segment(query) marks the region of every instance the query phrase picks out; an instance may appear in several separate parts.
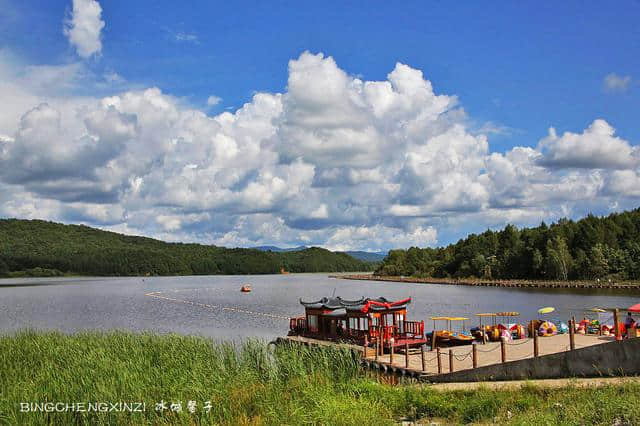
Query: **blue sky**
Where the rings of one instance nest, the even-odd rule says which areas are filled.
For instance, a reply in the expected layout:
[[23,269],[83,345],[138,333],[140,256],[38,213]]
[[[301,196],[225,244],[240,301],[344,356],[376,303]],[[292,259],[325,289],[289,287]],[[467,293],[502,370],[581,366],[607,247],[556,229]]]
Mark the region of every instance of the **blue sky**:
[[[39,212],[54,220],[81,221],[102,227],[170,239],[185,239],[231,245],[276,244],[284,245],[315,244],[336,248],[386,249],[399,245],[428,245],[448,243],[469,233],[511,222],[527,225],[564,216],[577,217],[589,211],[603,213],[637,206],[638,157],[640,94],[640,1],[603,4],[572,2],[521,5],[513,2],[446,4],[442,2],[368,3],[295,3],[190,2],[188,8],[170,1],[100,2],[100,18],[104,25],[99,34],[100,48],[86,55],[62,26],[77,12],[71,1],[36,2],[0,0],[0,48],[16,94],[19,87],[25,101],[20,117],[6,122],[0,133],[6,136],[5,160],[18,169],[17,147],[34,146],[21,139],[19,119],[42,100],[63,118],[106,96],[139,95],[149,88],[156,88],[183,112],[198,110],[215,122],[224,111],[235,115],[244,104],[255,105],[254,93],[283,94],[283,111],[268,116],[275,128],[256,142],[272,163],[268,170],[248,163],[232,185],[220,187],[246,200],[246,189],[259,188],[269,193],[270,201],[259,200],[260,208],[241,208],[242,201],[195,203],[185,196],[162,199],[158,194],[169,189],[149,190],[144,199],[132,200],[130,182],[140,177],[148,186],[154,175],[153,167],[123,171],[117,182],[103,182],[94,175],[106,165],[96,157],[87,183],[70,173],[61,180],[61,164],[51,166],[49,179],[18,172],[3,178],[8,187],[3,212],[23,211],[26,218]],[[374,155],[351,168],[347,164],[332,169],[346,153],[333,149],[329,135],[321,148],[299,136],[329,133],[337,124],[323,119],[328,110],[357,113],[345,105],[334,105],[315,117],[319,127],[302,129],[292,117],[307,116],[329,101],[314,98],[315,106],[306,104],[287,88],[294,73],[289,62],[295,60],[316,82],[332,77],[332,71],[310,57],[321,53],[352,81],[386,81],[398,62],[423,73],[436,95],[458,98],[439,111],[440,121],[420,124],[421,136],[402,136],[401,154],[387,170],[383,155]],[[129,152],[157,154],[158,140],[151,130],[130,135],[120,143]],[[466,171],[440,175],[440,184],[416,169],[415,164],[436,164],[442,154]],[[258,186],[258,178],[290,177],[307,174],[297,193],[275,195],[273,182]],[[43,88],[42,67],[70,67],[61,88]],[[466,146],[457,132],[449,151],[430,138],[454,133],[442,129],[457,124],[475,141]],[[374,114],[367,128],[375,127],[382,142],[398,136],[384,133],[392,121]],[[395,186],[375,204],[361,197],[383,185]],[[144,121],[132,107],[115,106],[119,113]],[[109,187],[110,200],[91,192],[88,187]],[[72,198],[56,185],[83,187]],[[221,129],[242,150],[244,137]],[[316,206],[305,215],[299,212],[304,199]],[[527,164],[517,157],[521,147],[530,149]],[[60,138],[60,147],[73,152],[74,142]],[[521,188],[506,188],[509,179],[523,179]],[[477,155],[477,163],[462,165],[457,159]],[[415,108],[424,108],[433,98],[418,97]],[[124,162],[124,151],[101,159]],[[33,208],[16,206],[27,193]],[[92,129],[70,129],[64,135],[90,133]],[[351,175],[349,189],[334,178]],[[441,208],[448,192],[457,204]],[[226,178],[209,174],[195,179],[214,179],[216,184]],[[222,99],[215,105],[206,105],[210,95]],[[299,159],[301,170],[284,169]],[[556,136],[541,144],[552,126]],[[259,228],[280,229],[277,237]],[[518,169],[508,176],[497,176],[509,168]],[[241,163],[229,157],[226,168]],[[349,155],[367,157],[355,148]],[[202,130],[207,137],[220,129]],[[178,139],[185,129],[172,129]],[[307,65],[324,71],[308,71]]]
[[[493,121],[518,130],[520,143],[512,138],[495,142],[497,147],[510,147],[517,143],[534,144],[551,124],[561,131],[583,127],[595,116],[607,115],[614,122],[618,134],[633,141],[640,138],[635,111],[640,107],[640,98],[635,91],[611,96],[603,91],[603,77],[612,72],[627,76],[640,70],[640,2],[622,2],[617,6],[574,2],[521,5],[510,2],[458,4],[408,2],[401,7],[384,2],[373,3],[367,7],[355,3],[334,2],[300,5],[294,2],[254,3],[195,1],[187,7],[176,7],[175,1],[133,2],[111,1],[103,6],[105,23],[103,57],[91,66],[115,70],[129,80],[161,88],[166,92],[203,105],[212,93],[224,99],[219,108],[236,108],[249,101],[254,91],[282,92],[287,82],[287,61],[306,50],[331,55],[348,72],[370,80],[382,80],[397,61],[422,69],[438,90],[458,95],[468,113],[478,121]],[[56,63],[68,61],[73,52],[60,30],[62,20],[71,7],[67,2],[25,2],[13,5],[17,16],[6,25],[1,41],[3,45],[16,48],[32,63]],[[176,40],[180,34],[195,37],[195,40]]]

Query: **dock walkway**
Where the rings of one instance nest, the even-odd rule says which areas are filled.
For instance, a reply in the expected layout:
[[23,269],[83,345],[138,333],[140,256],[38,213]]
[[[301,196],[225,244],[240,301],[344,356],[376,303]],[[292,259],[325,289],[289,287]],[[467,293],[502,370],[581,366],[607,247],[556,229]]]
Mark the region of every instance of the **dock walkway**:
[[[355,345],[338,343],[296,336],[288,336],[279,340],[304,344],[310,346],[339,346],[347,348],[362,354],[362,363],[366,367],[428,380],[430,376],[464,370],[473,369],[472,345],[440,348],[440,374],[438,371],[437,350],[428,350],[424,351],[425,363],[425,369],[422,368],[422,352],[418,350],[410,350],[408,368],[406,356],[403,352],[394,353],[392,364],[389,353],[375,357],[373,349],[369,347],[364,355],[364,347]],[[534,344],[532,338],[507,342],[505,346],[505,362],[534,358]],[[493,365],[502,363],[501,342],[489,342],[485,344],[477,344],[477,367]],[[548,355],[570,350],[570,340],[568,334],[545,337],[538,338],[539,356]],[[575,334],[575,345],[576,349],[612,342],[616,339],[611,336],[585,335]],[[450,367],[451,359],[453,363],[453,371]]]
[[[447,348],[440,348],[441,366],[441,374],[450,373],[449,352],[453,352],[453,371],[459,371],[473,368],[472,353],[472,345],[466,345]],[[438,375],[437,351],[425,351],[425,371],[422,370],[422,354],[418,352],[409,355],[409,366],[408,370],[425,375]],[[477,366],[479,367],[502,363],[501,342],[489,342],[485,344],[477,344]],[[506,362],[532,358],[534,354],[533,339],[527,338],[506,343]],[[569,334],[539,338],[539,356],[552,354],[566,351],[570,349]],[[575,335],[576,348],[580,348],[610,342],[615,338],[593,335]],[[406,356],[402,353],[394,354],[393,366],[406,369]],[[391,366],[389,353],[378,357],[377,362]],[[364,360],[375,362],[375,357],[369,354]]]

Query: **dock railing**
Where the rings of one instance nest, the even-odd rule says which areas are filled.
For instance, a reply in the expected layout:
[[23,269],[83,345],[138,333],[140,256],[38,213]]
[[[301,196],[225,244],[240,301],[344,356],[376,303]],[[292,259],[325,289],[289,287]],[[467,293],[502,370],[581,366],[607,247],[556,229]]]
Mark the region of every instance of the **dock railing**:
[[[403,327],[393,326],[379,327],[384,340],[376,339],[370,343],[374,348],[374,357],[367,358],[367,349],[364,350],[365,358],[364,362],[368,367],[379,368],[384,367],[384,371],[400,371],[404,374],[427,375],[441,374],[470,369],[475,369],[485,366],[536,358],[540,356],[578,350],[598,343],[577,344],[576,339],[576,331],[578,326],[574,317],[568,320],[568,331],[564,336],[566,346],[558,346],[556,342],[549,348],[545,346],[544,355],[540,347],[542,341],[547,339],[540,337],[538,330],[534,329],[529,336],[516,339],[501,337],[498,344],[489,347],[479,346],[476,341],[466,348],[459,346],[453,346],[444,351],[437,345],[432,350],[433,356],[429,356],[424,345],[420,347],[419,354],[409,352],[408,345],[404,342],[404,352],[396,352],[394,361],[393,340],[397,341],[400,335],[398,330],[402,328],[405,333],[420,333],[423,329],[423,323],[416,321],[406,321]],[[614,334],[608,340],[620,342],[623,337],[623,328],[617,314],[614,318]],[[634,329],[626,334],[626,339],[640,338],[640,329]],[[381,343],[389,348],[389,357],[385,360],[379,360],[384,353]],[[585,333],[595,336],[601,333]],[[400,360],[398,364],[398,355]]]

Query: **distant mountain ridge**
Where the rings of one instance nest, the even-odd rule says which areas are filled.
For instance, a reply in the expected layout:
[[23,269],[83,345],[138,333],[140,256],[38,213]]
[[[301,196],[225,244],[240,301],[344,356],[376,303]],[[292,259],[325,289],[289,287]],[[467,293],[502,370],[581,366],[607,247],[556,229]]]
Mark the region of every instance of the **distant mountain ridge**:
[[283,270],[290,272],[351,272],[373,270],[373,264],[359,260],[344,253],[334,252],[317,247],[275,251],[241,248],[229,248],[198,244],[170,243],[145,237],[124,235],[80,225],[70,225],[38,220],[0,219],[0,276],[75,274],[101,276],[161,275],[270,274],[279,273]]
[[254,249],[262,251],[283,252],[291,252],[300,251],[310,248],[306,246],[301,246],[289,248],[282,248],[275,246],[265,245],[267,246],[261,246],[251,247],[251,249]]
[[368,262],[379,262],[383,261],[388,254],[388,252],[381,251],[379,252],[355,251],[347,251],[343,252],[357,259]]
[[[335,253],[344,253],[352,257],[362,261],[369,262],[380,262],[384,260],[388,253],[383,251],[378,252],[358,251],[344,251]],[[289,248],[282,248],[275,246],[268,245],[264,246],[251,247],[255,249],[262,251],[269,251],[277,253],[280,252],[293,252],[300,251],[310,248],[306,246],[301,246]]]

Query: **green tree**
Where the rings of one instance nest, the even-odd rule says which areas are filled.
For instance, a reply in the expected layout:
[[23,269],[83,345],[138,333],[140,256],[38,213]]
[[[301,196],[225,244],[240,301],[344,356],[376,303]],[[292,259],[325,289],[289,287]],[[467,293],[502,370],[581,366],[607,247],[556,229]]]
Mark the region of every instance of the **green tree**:
[[547,261],[547,277],[555,277],[556,279],[567,280],[569,275],[570,269],[572,265],[572,258],[570,254],[565,239],[557,235],[554,239],[547,242],[547,253],[546,257]]
[[494,278],[539,278],[580,279],[607,276],[613,276],[623,279],[640,279],[640,208],[627,212],[617,213],[604,217],[590,215],[576,222],[568,219],[562,219],[550,225],[543,222],[537,227],[518,230],[515,226],[509,225],[499,232],[488,230],[479,235],[473,234],[445,247],[402,250],[395,250],[394,255],[386,258],[378,268],[378,274],[413,275],[440,277],[490,276]]
[[539,276],[543,275],[544,269],[544,258],[540,250],[536,248],[536,249],[533,250],[532,261],[532,270],[535,277],[539,277]]
[[[485,269],[488,265],[486,259],[484,255],[480,253],[476,254],[471,263],[473,274],[478,277],[484,277],[485,273]],[[490,273],[490,267],[489,269],[489,275]]]
[[617,277],[623,279],[627,278],[627,270],[629,262],[627,258],[627,252],[621,249],[611,247],[605,245],[603,249],[603,253],[607,263],[608,267],[608,273]]
[[608,264],[604,254],[604,250],[602,244],[599,243],[591,248],[588,259],[588,273],[589,277],[594,278],[600,278],[606,276],[608,273]]
[[0,256],[12,272],[37,268],[90,275],[147,275],[230,274],[262,274],[279,272],[282,265],[287,265],[289,270],[296,272],[327,272],[372,270],[373,264],[359,261],[344,253],[335,253],[321,248],[313,248],[287,253],[272,253],[249,249],[229,249],[207,245],[193,244],[169,243],[148,238],[130,236],[74,225],[64,225],[50,222],[34,220],[0,219]]
[[483,269],[483,271],[482,278],[487,279],[492,279],[492,273],[491,266],[488,264],[486,264]]
[[0,277],[6,276],[9,272],[9,270],[8,266],[2,258],[0,256]]

